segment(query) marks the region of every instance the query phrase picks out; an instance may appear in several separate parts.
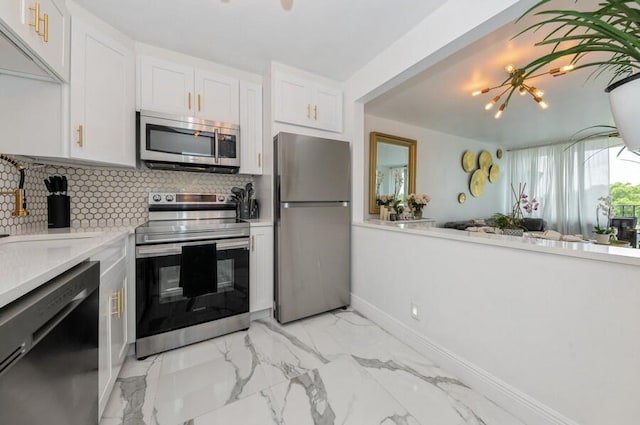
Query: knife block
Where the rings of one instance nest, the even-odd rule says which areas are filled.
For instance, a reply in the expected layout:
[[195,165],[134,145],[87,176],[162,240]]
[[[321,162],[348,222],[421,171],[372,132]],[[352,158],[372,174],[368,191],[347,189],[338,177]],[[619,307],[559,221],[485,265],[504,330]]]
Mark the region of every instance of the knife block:
[[251,199],[247,201],[242,201],[238,203],[238,215],[240,219],[253,219],[258,218],[258,204],[255,199]]
[[48,228],[66,228],[70,227],[70,197],[66,195],[49,195],[47,199],[48,207]]

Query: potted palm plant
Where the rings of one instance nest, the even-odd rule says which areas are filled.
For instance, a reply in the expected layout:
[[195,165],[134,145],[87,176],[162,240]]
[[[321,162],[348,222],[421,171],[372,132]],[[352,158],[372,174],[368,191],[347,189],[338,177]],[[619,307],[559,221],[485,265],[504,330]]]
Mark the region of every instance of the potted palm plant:
[[[604,73],[613,74],[605,91],[609,94],[610,105],[616,125],[627,147],[631,150],[640,149],[640,121],[637,116],[640,109],[640,0],[602,0],[591,10],[556,9],[543,7],[556,5],[559,0],[541,0],[526,12],[520,19],[531,14],[541,18],[539,22],[532,24],[519,34],[531,31],[549,30],[541,41],[536,46],[549,45],[553,47],[550,52],[539,57],[521,68],[523,79],[560,58],[570,58],[570,69],[591,68],[595,77]],[[509,97],[517,90],[518,86],[512,86]]]

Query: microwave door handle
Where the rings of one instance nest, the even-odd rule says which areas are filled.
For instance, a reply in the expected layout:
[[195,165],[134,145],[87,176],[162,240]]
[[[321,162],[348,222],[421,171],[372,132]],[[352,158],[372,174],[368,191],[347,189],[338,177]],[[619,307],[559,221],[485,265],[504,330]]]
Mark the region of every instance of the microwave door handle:
[[219,164],[219,129],[216,128],[214,131],[215,147],[215,163],[218,164]]

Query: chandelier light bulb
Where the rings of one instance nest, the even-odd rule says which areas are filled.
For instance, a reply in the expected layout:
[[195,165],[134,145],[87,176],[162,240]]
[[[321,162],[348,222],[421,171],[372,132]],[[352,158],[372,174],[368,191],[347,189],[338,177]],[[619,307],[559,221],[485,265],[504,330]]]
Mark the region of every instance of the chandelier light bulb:
[[534,96],[534,99],[539,105],[543,110],[548,108],[549,105],[541,98],[537,96]]
[[500,96],[495,96],[490,102],[485,105],[485,110],[489,110],[500,100]]
[[473,92],[472,91],[472,96],[477,96],[483,94],[484,94],[490,91],[490,88],[486,88],[481,90],[477,90]]
[[531,87],[531,92],[534,96],[538,97],[542,97],[544,94],[545,93],[541,90],[535,87]]
[[516,70],[516,68],[511,64],[510,64],[505,67],[505,71],[510,74],[513,74]]
[[526,95],[527,94],[527,90],[524,86],[520,86],[519,90],[519,94],[522,96]]
[[507,104],[506,102],[502,104],[494,116],[495,119],[499,119],[503,113],[504,109],[505,110]]
[[561,72],[565,73],[574,70],[575,66],[572,64],[568,65],[566,65],[561,68]]

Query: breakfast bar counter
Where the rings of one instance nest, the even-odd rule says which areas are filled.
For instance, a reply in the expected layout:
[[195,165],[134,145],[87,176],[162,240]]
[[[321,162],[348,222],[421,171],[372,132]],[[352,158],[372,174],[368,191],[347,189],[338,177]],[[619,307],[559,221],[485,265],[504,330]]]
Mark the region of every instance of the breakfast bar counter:
[[497,234],[444,228],[409,226],[401,222],[374,220],[368,220],[360,223],[354,223],[355,226],[414,235],[459,241],[475,244],[488,245],[507,248],[576,257],[594,260],[640,266],[640,249],[603,245],[598,245],[590,241],[576,242],[557,241],[537,238],[530,236],[526,233],[521,237],[501,235]]

